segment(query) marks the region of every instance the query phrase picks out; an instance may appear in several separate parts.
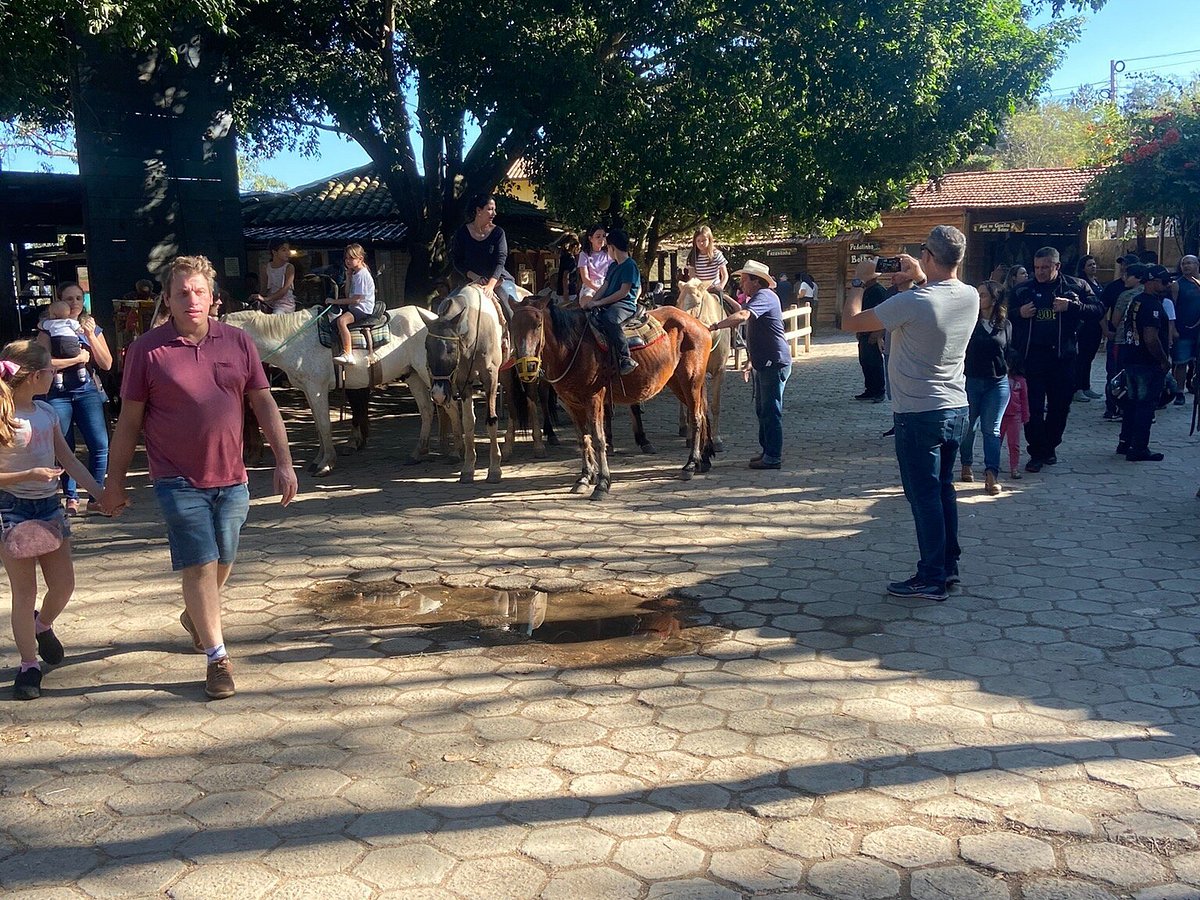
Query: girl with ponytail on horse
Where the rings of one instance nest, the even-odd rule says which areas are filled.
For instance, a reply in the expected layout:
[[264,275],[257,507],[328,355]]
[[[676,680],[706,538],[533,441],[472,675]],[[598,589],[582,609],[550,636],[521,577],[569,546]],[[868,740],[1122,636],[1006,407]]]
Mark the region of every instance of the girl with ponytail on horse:
[[[33,341],[16,341],[6,346],[0,354],[0,530],[0,556],[8,576],[11,592],[11,626],[21,661],[14,680],[13,697],[21,701],[39,698],[42,674],[38,656],[51,666],[62,661],[65,651],[51,627],[73,594],[75,584],[67,521],[57,495],[58,480],[65,470],[97,498],[103,490],[88,470],[78,461],[62,436],[57,415],[49,403],[33,398],[46,393],[53,382],[54,371],[49,350]],[[41,609],[36,609],[38,564],[47,583]]]

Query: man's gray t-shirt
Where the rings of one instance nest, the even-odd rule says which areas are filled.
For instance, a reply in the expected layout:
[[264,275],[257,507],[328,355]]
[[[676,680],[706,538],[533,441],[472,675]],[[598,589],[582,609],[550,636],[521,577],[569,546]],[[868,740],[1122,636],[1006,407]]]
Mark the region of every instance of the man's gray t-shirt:
[[893,411],[900,414],[967,407],[964,368],[965,352],[979,315],[979,296],[976,289],[955,279],[931,284],[897,294],[874,308],[876,314],[890,334],[888,373]]

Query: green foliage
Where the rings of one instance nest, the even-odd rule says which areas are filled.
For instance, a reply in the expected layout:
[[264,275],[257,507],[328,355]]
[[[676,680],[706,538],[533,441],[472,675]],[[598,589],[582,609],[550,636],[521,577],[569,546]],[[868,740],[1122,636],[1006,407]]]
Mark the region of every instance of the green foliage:
[[1073,168],[1102,165],[1112,161],[1126,140],[1127,125],[1114,104],[1094,93],[1082,93],[1067,101],[1051,101],[1018,109],[1005,120],[993,151],[988,154],[996,169],[1061,167]]
[[289,186],[286,182],[264,171],[261,160],[239,154],[238,163],[239,190],[243,192],[278,192],[287,190]]
[[[416,278],[438,265],[445,237],[461,220],[464,195],[496,186],[513,161],[525,155],[555,208],[574,221],[588,221],[602,206],[654,243],[660,235],[689,227],[697,219],[760,221],[786,215],[799,226],[862,219],[902,199],[910,182],[948,167],[990,138],[1004,115],[1039,89],[1079,23],[1061,18],[1035,30],[1026,23],[1026,13],[1097,8],[1104,0],[1047,0],[1022,7],[1021,0],[591,0],[426,0],[419,4],[387,0],[30,0],[5,7],[0,35],[0,95],[0,118],[63,125],[70,115],[68,90],[76,46],[91,34],[115,47],[171,48],[174,22],[202,23],[225,35],[239,133],[257,155],[289,147],[312,150],[322,128],[356,140],[373,157],[410,229]],[[478,125],[478,139],[468,140],[468,123]]]
[[1097,177],[1088,188],[1087,214],[1097,217],[1116,218],[1127,216],[1163,216],[1175,219],[1187,252],[1197,253],[1200,234],[1200,103],[1188,101],[1175,110],[1152,113],[1138,113],[1133,120],[1132,137],[1116,162]]

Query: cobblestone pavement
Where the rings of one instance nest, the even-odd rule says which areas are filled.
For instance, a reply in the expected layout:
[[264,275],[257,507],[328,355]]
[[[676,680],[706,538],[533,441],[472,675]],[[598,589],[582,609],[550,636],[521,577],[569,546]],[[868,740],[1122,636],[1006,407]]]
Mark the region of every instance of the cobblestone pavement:
[[[578,465],[568,444],[535,463],[526,444],[500,485],[459,485],[445,463],[403,466],[416,424],[393,394],[370,449],[318,484],[305,476],[299,501],[284,513],[268,498],[255,501],[226,607],[239,693],[225,702],[202,701],[202,666],[176,619],[181,605],[151,495],[142,479],[131,514],[116,523],[87,518],[77,529],[79,594],[59,623],[68,661],[47,675],[43,700],[0,703],[0,891],[7,896],[724,898],[755,894],[797,897],[1079,900],[1200,897],[1200,701],[1197,451],[1180,408],[1160,413],[1154,436],[1167,462],[1134,466],[1112,455],[1117,428],[1100,421],[1099,403],[1075,406],[1060,463],[989,498],[978,483],[961,490],[964,586],[944,604],[888,600],[882,584],[913,572],[915,537],[887,439],[887,409],[848,399],[861,388],[852,342],[829,337],[797,364],[788,392],[786,461],[782,473],[746,470],[754,442],[747,387],[737,378],[726,388],[726,452],[711,475],[683,484],[673,401],[652,404],[649,422],[659,456],[616,455],[613,499],[600,505],[566,492]],[[394,579],[418,586],[524,588],[680,598],[683,629],[676,634],[669,601],[643,617],[641,634],[589,644],[534,644],[484,616],[476,625],[404,626],[405,615],[437,620],[434,600],[413,607]],[[313,430],[292,417],[301,455],[313,453]],[[269,472],[257,469],[251,487],[264,494]],[[328,595],[355,581],[348,603]]]

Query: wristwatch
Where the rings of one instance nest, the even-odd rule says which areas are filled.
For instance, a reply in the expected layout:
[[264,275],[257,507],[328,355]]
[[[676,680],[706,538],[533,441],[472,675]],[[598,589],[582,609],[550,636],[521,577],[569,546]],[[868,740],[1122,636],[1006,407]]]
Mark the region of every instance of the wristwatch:
[[857,277],[852,279],[850,283],[852,288],[860,288],[864,287],[865,282]]

